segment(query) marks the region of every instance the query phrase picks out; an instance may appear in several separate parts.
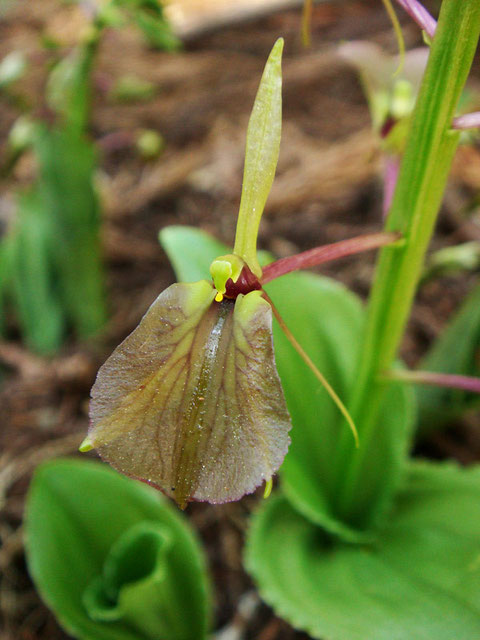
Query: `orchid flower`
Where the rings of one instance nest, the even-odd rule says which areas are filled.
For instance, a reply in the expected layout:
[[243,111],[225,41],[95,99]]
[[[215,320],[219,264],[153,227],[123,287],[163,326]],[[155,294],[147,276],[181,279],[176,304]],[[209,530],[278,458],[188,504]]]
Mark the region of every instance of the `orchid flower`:
[[338,51],[340,56],[358,70],[368,102],[374,129],[379,136],[385,155],[384,182],[384,215],[389,210],[398,174],[401,155],[403,151],[410,116],[413,110],[421,80],[424,72],[429,52],[428,47],[417,48],[406,53],[400,73],[397,73],[398,65],[398,56],[392,56],[386,53],[376,44],[365,41],[353,41],[340,46]]
[[279,39],[274,46],[265,68],[248,126],[243,186],[233,254],[215,258],[210,268],[212,280],[174,284],[159,295],[136,328],[113,353],[100,369],[91,394],[89,434],[80,447],[83,452],[95,447],[101,456],[121,472],[154,485],[176,501],[182,509],[191,500],[219,503],[236,500],[265,482],[268,488],[288,449],[291,424],[275,363],[272,334],[272,312],[301,356],[327,390],[355,432],[353,423],[344,405],[285,325],[263,287],[264,283],[291,271],[398,241],[400,235],[394,232],[372,234],[313,249],[261,268],[257,259],[256,244],[259,224],[274,177],[279,151],[281,128],[281,59],[283,40]]

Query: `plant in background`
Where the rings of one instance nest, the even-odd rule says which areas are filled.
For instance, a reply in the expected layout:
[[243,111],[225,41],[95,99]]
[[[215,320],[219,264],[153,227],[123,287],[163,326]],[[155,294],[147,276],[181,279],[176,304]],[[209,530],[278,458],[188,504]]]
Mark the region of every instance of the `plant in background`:
[[[269,264],[262,270],[257,259],[256,245],[259,223],[273,179],[278,158],[281,126],[281,55],[284,43],[280,38],[275,45],[265,68],[248,127],[243,187],[233,253],[216,257],[210,264],[211,282],[204,280],[190,284],[175,284],[162,293],[152,305],[137,328],[115,351],[100,370],[92,391],[90,431],[80,450],[96,448],[104,458],[121,471],[159,487],[183,508],[190,499],[217,503],[238,499],[266,481],[268,494],[272,476],[282,463],[289,444],[290,421],[275,364],[272,341],[272,310],[286,336],[315,377],[324,387],[356,435],[353,423],[340,398],[290,332],[264,287],[274,279],[302,268],[397,241],[400,235],[393,232],[372,234],[316,249]],[[183,248],[182,254],[192,257],[191,248]]]
[[[379,138],[384,157],[384,192],[383,211],[386,216],[391,205],[408,132],[411,117],[429,53],[429,47],[417,48],[404,54],[402,44],[400,57],[387,55],[378,45],[367,41],[343,43],[339,48],[339,55],[357,69],[368,101],[373,127]],[[416,388],[419,407],[418,427],[421,433],[427,433],[443,425],[454,417],[479,405],[480,396],[469,388],[469,382],[461,377],[480,377],[480,321],[478,301],[480,291],[477,287],[451,322],[451,326],[434,343],[418,367],[431,373],[407,372],[410,380],[427,383]],[[473,270],[478,268],[480,247],[479,242],[471,242],[440,250],[430,257],[419,285],[439,273],[450,270]],[[480,113],[465,114],[468,107],[473,102],[471,93],[464,91],[459,99],[458,109],[462,114],[453,119],[453,128],[465,132],[459,139],[470,143],[473,132],[468,128],[480,126]],[[423,30],[426,41],[430,43],[435,34],[436,22],[418,1],[398,0],[399,4],[415,19]]]
[[67,632],[82,640],[204,640],[207,636],[211,614],[210,587],[203,554],[196,537],[184,518],[160,495],[149,487],[119,475],[107,467],[91,461],[54,460],[37,467],[28,495],[25,520],[25,538],[28,567],[39,592]]
[[374,130],[379,137],[384,157],[384,190],[383,211],[386,216],[391,204],[412,112],[429,53],[428,47],[423,47],[412,50],[405,54],[403,64],[399,65],[398,57],[388,55],[376,44],[367,41],[346,42],[339,47],[339,55],[358,70],[368,102]]
[[[7,306],[15,309],[26,344],[38,352],[53,353],[63,342],[67,328],[73,328],[81,339],[97,334],[104,325],[107,315],[100,241],[100,205],[94,184],[97,161],[95,145],[88,139],[91,81],[98,47],[104,28],[122,26],[132,19],[138,23],[150,44],[167,49],[177,48],[178,44],[163,16],[162,9],[156,0],[113,0],[103,3],[81,2],[91,19],[77,46],[54,66],[49,75],[46,91],[46,100],[55,120],[52,126],[22,115],[11,132],[11,153],[4,170],[9,171],[20,153],[32,146],[38,168],[38,176],[32,187],[18,195],[15,222],[0,241],[0,317],[4,317]],[[22,68],[17,56],[14,60],[10,57],[2,76],[16,77]]]

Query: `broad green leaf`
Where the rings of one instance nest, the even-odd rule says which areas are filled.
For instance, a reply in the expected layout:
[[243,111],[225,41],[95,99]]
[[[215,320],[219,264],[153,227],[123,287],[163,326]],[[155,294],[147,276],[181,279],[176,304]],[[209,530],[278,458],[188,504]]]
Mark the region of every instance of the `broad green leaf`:
[[288,447],[290,422],[274,361],[271,324],[271,308],[257,290],[232,301],[214,302],[215,291],[206,280],[191,284],[175,284],[163,292],[152,305],[137,328],[116,350],[101,368],[92,391],[90,442],[108,462],[124,473],[144,480],[160,488],[183,508],[191,500],[219,503],[238,499],[272,476],[281,464]]
[[[338,409],[285,337],[278,324],[274,322],[275,357],[292,421],[292,443],[282,468],[285,492],[294,505],[306,516],[336,534],[352,540],[371,535],[365,523],[377,523],[385,516],[402,475],[414,417],[414,397],[406,385],[392,385],[382,416],[384,427],[375,444],[375,454],[358,490],[358,521],[351,523],[344,522],[335,515],[337,477],[344,472],[336,455],[336,449],[342,430],[349,428],[342,423]],[[347,399],[354,381],[355,361],[358,355],[363,319],[363,309],[357,297],[341,285],[329,279],[306,273],[292,273],[270,283],[265,287],[290,329],[342,399]],[[218,255],[229,252],[229,248],[218,243],[204,233],[187,227],[170,227],[162,231],[160,240],[168,254],[173,256],[174,267],[180,279],[196,279],[205,276],[211,261]]]
[[257,583],[261,594],[277,613],[296,627],[321,640],[468,640],[480,637],[480,468],[465,470],[451,465],[412,463],[405,486],[399,495],[394,512],[374,545],[353,545],[332,542],[320,529],[297,513],[282,495],[263,504],[254,519],[247,544],[246,565]]
[[281,90],[282,86],[281,59],[283,48],[283,38],[278,38],[267,61],[254,104],[247,131],[244,172],[241,199],[235,238],[234,254],[240,256],[257,276],[261,276],[261,269],[257,260],[256,243],[260,221],[274,178],[279,152],[281,135],[282,109]]
[[27,559],[30,572],[41,595],[68,633],[82,640],[203,640],[206,636],[209,619],[209,589],[204,560],[197,540],[185,521],[165,500],[159,493],[140,483],[121,476],[106,466],[89,461],[55,460],[44,464],[37,469],[28,496],[25,522]]
[[[370,536],[370,530],[385,516],[401,478],[414,418],[413,398],[409,388],[402,384],[392,385],[380,418],[383,426],[375,443],[368,470],[356,488],[357,500],[355,517],[349,522],[343,522],[336,510],[339,477],[344,474],[343,461],[338,454],[338,446],[342,431],[346,430],[352,451],[355,456],[355,443],[338,409],[296,352],[277,324],[274,328],[275,357],[292,421],[292,443],[282,469],[283,488],[291,503],[305,515],[331,532],[352,540]],[[342,285],[328,279],[306,273],[294,273],[269,283],[266,287],[287,325],[341,398],[347,402],[354,384],[355,365],[360,351],[364,314],[360,301]]]
[[[480,377],[480,284],[478,284],[470,294],[447,328],[441,334],[419,366],[421,370]],[[479,405],[479,396],[456,389],[449,389],[423,385],[417,387],[417,394],[419,406],[420,429],[422,433],[427,433],[443,425],[454,417],[469,409]]]

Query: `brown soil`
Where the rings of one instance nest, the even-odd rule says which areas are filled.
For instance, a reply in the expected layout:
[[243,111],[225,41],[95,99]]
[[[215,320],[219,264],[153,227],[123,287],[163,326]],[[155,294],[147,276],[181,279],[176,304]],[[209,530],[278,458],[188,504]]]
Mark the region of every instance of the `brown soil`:
[[[244,137],[250,108],[267,54],[275,38],[282,34],[286,40],[284,70],[284,129],[278,174],[261,228],[260,245],[281,257],[321,244],[381,228],[381,160],[357,76],[334,55],[339,40],[371,39],[395,52],[391,27],[377,0],[318,4],[313,15],[313,47],[305,51],[300,42],[300,10],[291,10],[190,41],[180,54],[169,55],[147,50],[134,31],[110,32],[105,35],[96,72],[92,133],[102,149],[100,182],[105,210],[104,236],[111,318],[106,334],[96,342],[81,344],[72,337],[56,358],[47,361],[28,352],[14,336],[0,344],[0,360],[5,370],[0,391],[0,541],[0,636],[2,640],[57,640],[67,637],[37,596],[24,566],[21,523],[24,497],[33,468],[41,461],[59,455],[74,455],[86,429],[89,391],[100,363],[134,327],[150,303],[175,277],[157,241],[158,230],[169,224],[189,224],[208,230],[227,243],[232,242],[241,184]],[[216,630],[236,619],[245,628],[244,639],[287,640],[306,638],[277,617],[253,595],[253,605],[245,620],[238,612],[240,599],[254,589],[241,564],[242,544],[250,511],[260,497],[254,496],[223,506],[193,505],[186,511],[204,539],[216,591],[215,620]],[[44,0],[40,4],[21,1],[9,8],[0,25],[0,58],[17,47],[27,52],[32,66],[19,87],[42,113],[42,93],[48,56],[41,48],[40,34],[47,32],[61,39],[67,49],[75,39],[77,15],[71,7],[59,7],[59,0]],[[480,237],[480,217],[473,200],[480,187],[480,147],[461,148],[443,209],[433,249]],[[411,366],[423,354],[473,284],[474,274],[433,279],[421,289],[403,346],[403,356]],[[465,463],[480,459],[479,415],[472,415],[431,438],[422,450],[436,457],[454,457]],[[365,255],[323,267],[321,272],[339,279],[365,298],[372,277],[373,255]],[[108,97],[116,78],[132,73],[156,84],[157,96],[149,101],[118,105]],[[141,161],[131,144],[132,132],[144,128],[155,129],[163,134],[167,149],[157,161]],[[0,203],[0,216],[11,211],[13,189],[31,180],[35,167],[27,155],[5,181]],[[0,101],[0,136],[4,141],[18,110],[11,100]],[[421,44],[418,30],[404,19],[407,45]]]

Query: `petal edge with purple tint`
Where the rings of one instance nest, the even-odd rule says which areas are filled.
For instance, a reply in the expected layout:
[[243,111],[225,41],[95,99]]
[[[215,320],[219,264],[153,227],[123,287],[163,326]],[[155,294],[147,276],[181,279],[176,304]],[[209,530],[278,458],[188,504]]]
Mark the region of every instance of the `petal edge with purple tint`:
[[163,292],[152,305],[137,328],[115,351],[101,368],[92,391],[90,440],[100,455],[119,471],[157,486],[183,508],[191,500],[219,503],[235,500],[252,491],[276,472],[287,452],[291,425],[274,359],[271,324],[271,309],[258,290],[231,301],[213,302],[215,291],[207,280],[191,284],[175,284]]

